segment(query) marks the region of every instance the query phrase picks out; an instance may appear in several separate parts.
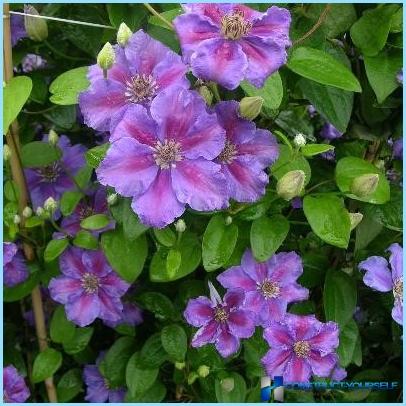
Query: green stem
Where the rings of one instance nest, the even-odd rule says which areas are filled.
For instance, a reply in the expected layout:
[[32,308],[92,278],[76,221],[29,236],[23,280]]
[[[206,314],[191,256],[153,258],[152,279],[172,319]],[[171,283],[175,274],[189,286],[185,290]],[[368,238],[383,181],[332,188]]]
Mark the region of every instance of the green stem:
[[218,87],[216,83],[213,82],[209,84],[209,86],[217,102],[221,101],[221,98],[219,92]]
[[57,108],[58,106],[59,105],[54,105],[45,109],[37,111],[32,111],[22,110],[23,113],[28,114],[34,115],[39,114],[43,114],[53,110]]
[[144,6],[154,15],[161,20],[164,24],[168,26],[169,29],[174,30],[173,24],[167,20],[159,13],[149,4],[147,3],[143,3]]
[[309,189],[307,190],[307,194],[316,189],[320,186],[331,182],[334,182],[334,179],[328,179],[330,180],[326,180],[319,183],[313,186]]

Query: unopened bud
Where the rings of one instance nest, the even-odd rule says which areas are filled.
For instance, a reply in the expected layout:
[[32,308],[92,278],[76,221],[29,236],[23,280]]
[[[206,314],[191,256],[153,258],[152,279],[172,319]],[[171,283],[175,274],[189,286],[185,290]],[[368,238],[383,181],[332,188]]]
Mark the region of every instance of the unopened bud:
[[186,224],[184,220],[183,219],[179,219],[175,224],[175,228],[178,233],[183,233],[186,229]]
[[[46,40],[48,36],[48,30],[46,20],[42,18],[36,17],[32,17],[25,15],[24,18],[25,29],[29,38],[35,41],[40,42]],[[39,16],[38,11],[31,5],[25,5],[24,10],[25,14],[32,14],[30,15]]]
[[300,195],[303,189],[305,180],[305,175],[304,171],[300,170],[294,170],[288,172],[279,179],[276,186],[277,194],[286,200],[290,200],[295,197]]
[[32,216],[33,212],[31,208],[27,206],[23,209],[22,213],[23,217],[28,218]]
[[117,43],[122,47],[124,47],[125,46],[132,35],[133,34],[130,28],[123,22],[122,22],[119,27],[117,34]]
[[235,378],[229,377],[222,380],[221,381],[221,386],[223,390],[227,392],[231,392],[234,388],[235,384],[234,379]]
[[179,370],[183,370],[184,369],[186,364],[183,362],[175,362],[175,368]]
[[45,213],[45,211],[42,207],[38,207],[36,210],[36,215],[39,217],[44,217]]
[[6,162],[11,158],[12,152],[10,148],[7,144],[4,144],[3,147],[3,160]]
[[118,198],[117,194],[115,193],[108,195],[107,200],[108,205],[113,205],[117,202]]
[[21,220],[21,217],[17,214],[15,214],[13,220],[14,224],[20,224]]
[[350,230],[352,230],[356,228],[358,224],[362,221],[363,217],[363,215],[364,214],[356,212],[358,213],[349,213],[350,221]]
[[350,190],[353,194],[361,198],[365,198],[369,196],[375,192],[377,188],[379,181],[379,175],[371,173],[372,174],[366,174],[356,177],[353,181],[351,185]]
[[206,86],[202,86],[198,88],[199,95],[200,94],[206,102],[206,104],[210,106],[212,103],[213,99],[213,95],[209,88]]
[[201,365],[200,367],[199,365],[197,372],[200,378],[206,378],[210,373],[210,367],[209,367],[206,365]]
[[58,134],[52,129],[49,132],[48,137],[48,141],[50,145],[56,146],[58,144],[59,138]]
[[294,138],[294,142],[295,146],[300,147],[306,145],[306,140],[305,136],[301,133],[298,133]]
[[105,77],[107,77],[107,70],[111,68],[115,62],[115,55],[114,50],[112,46],[108,41],[103,47],[99,53],[97,57],[97,63],[104,72]]
[[231,216],[227,216],[225,219],[225,223],[226,225],[230,225],[233,221],[232,217]]
[[50,213],[51,213],[55,212],[58,207],[58,204],[53,197],[49,197],[45,200],[44,205],[44,210]]
[[199,377],[197,373],[193,371],[193,372],[190,373],[188,377],[188,381],[187,379],[189,385],[191,385],[195,382],[198,377]]
[[244,97],[240,102],[240,116],[248,120],[253,120],[260,114],[264,100],[262,97],[258,96],[255,96],[251,97]]

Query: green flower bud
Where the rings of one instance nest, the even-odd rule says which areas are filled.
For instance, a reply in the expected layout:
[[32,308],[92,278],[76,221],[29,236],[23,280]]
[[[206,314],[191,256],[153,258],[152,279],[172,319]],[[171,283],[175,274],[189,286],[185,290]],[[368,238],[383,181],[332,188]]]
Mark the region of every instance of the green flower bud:
[[223,390],[227,392],[231,392],[234,388],[235,384],[234,379],[235,378],[229,377],[222,380],[221,381],[221,386]]
[[240,109],[239,107],[241,117],[242,117],[248,120],[253,120],[260,114],[264,100],[263,98],[258,96],[253,96],[255,97],[244,97],[240,102]]
[[[26,15],[24,18],[25,29],[27,33],[29,38],[37,42],[41,42],[47,39],[48,35],[48,30],[46,20],[42,18],[36,17],[31,17]],[[24,5],[24,13],[29,14],[36,16],[40,15],[36,9],[31,5]]]
[[48,140],[49,144],[53,145],[53,146],[57,145],[58,141],[59,141],[59,137],[57,133],[52,129],[49,132],[48,136]]
[[107,70],[111,68],[115,62],[115,55],[114,50],[112,46],[108,41],[103,47],[99,53],[97,57],[97,63],[104,72],[105,73],[105,77],[107,77]]
[[41,218],[45,217],[45,211],[42,207],[38,207],[36,210],[36,215]]
[[227,216],[225,219],[225,223],[226,225],[230,225],[233,221],[232,217],[231,216]]
[[201,365],[200,367],[199,365],[197,372],[200,378],[206,378],[210,373],[210,367],[209,367],[206,365]]
[[17,214],[15,215],[14,216],[13,220],[14,224],[18,225],[19,223],[20,225],[21,219],[21,217]]
[[132,35],[133,34],[130,28],[123,22],[122,22],[119,27],[117,34],[117,43],[122,47],[124,47],[125,46]]
[[28,206],[26,206],[23,211],[22,213],[23,217],[27,218],[31,217],[33,213],[32,209]]
[[115,204],[116,203],[118,199],[118,195],[115,193],[108,195],[107,200],[108,205],[110,205],[110,206]]
[[179,219],[175,224],[175,228],[178,233],[183,233],[186,229],[186,224],[184,220],[183,219]]
[[11,158],[12,152],[10,148],[7,144],[4,144],[3,147],[3,158],[4,162],[6,162]]
[[355,229],[360,222],[361,222],[363,218],[363,215],[364,214],[356,212],[358,213],[349,213],[350,218],[351,230]]
[[306,145],[306,140],[305,136],[301,133],[298,133],[294,138],[294,142],[295,146],[300,147]]
[[185,362],[175,362],[175,368],[179,370],[183,370],[184,369],[186,365]]
[[294,170],[288,172],[279,179],[276,186],[277,194],[286,200],[290,200],[295,197],[300,195],[303,191],[305,179],[305,173],[301,170]]
[[356,177],[353,181],[351,185],[350,190],[353,194],[361,198],[365,198],[369,196],[375,192],[377,188],[379,181],[379,174],[369,173],[371,174],[366,174]]
[[198,375],[195,371],[194,371],[190,373],[187,380],[188,384],[191,385],[194,383],[199,376]]
[[202,86],[198,88],[199,95],[200,94],[206,102],[206,104],[210,106],[212,103],[213,99],[213,95],[212,93],[207,86]]
[[44,205],[44,210],[49,213],[54,213],[58,207],[58,204],[53,197],[49,197],[45,200]]

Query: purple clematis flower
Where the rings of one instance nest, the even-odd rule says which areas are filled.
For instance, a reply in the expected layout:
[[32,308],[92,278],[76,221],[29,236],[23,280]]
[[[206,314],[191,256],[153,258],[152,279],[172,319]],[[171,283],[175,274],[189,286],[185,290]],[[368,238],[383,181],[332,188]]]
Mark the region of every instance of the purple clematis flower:
[[85,250],[75,247],[69,247],[60,257],[59,263],[62,275],[56,278],[52,278],[49,284],[49,289],[52,299],[65,305],[65,309],[67,318],[81,327],[89,325],[98,317],[104,320],[114,322],[120,320],[122,316],[123,306],[121,298],[128,289],[130,285],[119,277],[112,269],[108,263],[102,251],[95,251]]
[[322,158],[328,161],[335,161],[336,157],[335,152],[334,150],[330,150],[325,152],[324,151],[321,155],[320,153],[321,158]]
[[137,326],[143,322],[142,312],[140,308],[136,304],[132,303],[123,303],[123,309],[122,314],[120,320],[112,322],[110,321],[105,321],[104,324],[110,327],[114,328],[121,324],[132,326]]
[[184,60],[191,65],[192,72],[195,76],[205,80],[211,80],[231,90],[236,88],[244,78],[257,87],[262,87],[268,77],[286,63],[287,56],[286,47],[290,46],[289,31],[291,19],[290,12],[286,9],[273,6],[264,13],[259,12],[244,5],[236,4],[190,4],[182,6],[187,13],[177,16],[173,22],[180,41]]
[[114,187],[120,195],[133,198],[132,207],[143,223],[161,228],[171,223],[184,212],[186,203],[194,210],[207,211],[227,207],[224,176],[221,172],[221,166],[211,161],[219,155],[224,146],[224,131],[219,125],[215,114],[208,113],[203,99],[195,92],[175,87],[161,92],[151,103],[150,113],[142,105],[133,105],[129,107],[111,137],[112,144],[102,162],[96,171],[99,182],[104,185]]
[[27,37],[27,34],[25,28],[24,21],[24,17],[20,15],[11,15],[10,17],[11,39],[12,47],[13,47],[22,39]]
[[320,132],[320,135],[323,139],[328,140],[333,140],[339,138],[341,138],[343,134],[331,124],[330,123],[326,123],[322,128]]
[[269,376],[283,376],[284,382],[308,382],[311,376],[327,377],[331,375],[338,362],[338,358],[335,352],[339,344],[339,326],[334,322],[321,323],[317,320],[314,315],[302,316],[288,314],[283,321],[271,323],[264,331],[264,337],[271,348],[261,360]]
[[126,392],[124,388],[119,388],[113,389],[109,388],[109,384],[106,380],[101,374],[98,367],[104,356],[104,352],[101,352],[98,357],[95,365],[85,365],[83,372],[83,377],[86,384],[87,388],[85,399],[86,400],[92,403],[105,403],[107,400],[111,403],[120,403],[124,402],[124,398]]
[[294,209],[301,209],[303,206],[302,198],[298,197],[294,197],[291,201],[291,207]]
[[257,263],[248,249],[244,254],[241,261],[241,265],[232,267],[219,275],[216,279],[226,288],[242,288],[245,293],[245,308],[256,315],[255,320],[256,324],[264,327],[268,326],[270,322],[281,320],[286,314],[288,303],[307,299],[309,294],[308,289],[302,287],[295,281],[303,272],[302,262],[300,257],[294,252],[283,252],[275,255],[265,262]]
[[397,159],[402,160],[403,158],[403,136],[402,138],[396,139],[393,143],[393,157]]
[[249,311],[244,309],[244,292],[240,289],[229,290],[225,295],[223,300],[210,282],[209,283],[211,299],[201,296],[195,299],[190,299],[184,312],[184,316],[187,322],[195,327],[200,327],[194,336],[191,343],[192,347],[200,347],[212,342],[222,357],[227,357],[237,352],[239,348],[241,338],[248,338],[252,336],[255,330],[254,315]]
[[118,45],[114,46],[115,54],[115,62],[112,68],[108,70],[108,76],[106,80],[103,76],[103,71],[98,65],[94,65],[89,68],[88,77],[90,84],[89,89],[79,95],[79,102],[85,122],[88,126],[100,131],[111,131],[129,107],[138,104],[148,106],[156,95],[162,91],[174,85],[187,89],[191,86],[186,77],[187,67],[183,64],[181,57],[165,46],[148,35],[142,29],[133,34],[124,48]]
[[11,242],[3,242],[3,279],[4,285],[8,287],[12,287],[19,284],[23,282],[27,279],[29,274],[28,269],[22,254],[18,249],[17,245]]
[[399,84],[403,85],[403,68],[397,73],[396,78]]
[[[44,202],[48,197],[52,197],[56,200],[60,199],[63,193],[69,190],[73,190],[77,187],[71,177],[76,175],[80,168],[85,165],[85,159],[84,155],[86,148],[80,144],[71,146],[69,139],[65,135],[61,135],[58,142],[58,146],[62,151],[62,155],[61,159],[45,167],[25,169],[25,173],[34,209],[43,206]],[[43,142],[47,142],[48,136],[43,137]]]
[[45,68],[47,65],[47,61],[39,55],[30,53],[23,58],[21,62],[22,68],[22,72],[28,73],[37,70]]
[[239,103],[235,101],[226,101],[216,104],[215,109],[220,124],[226,131],[226,140],[225,147],[216,160],[221,165],[222,171],[226,179],[228,197],[240,202],[253,202],[257,200],[265,194],[265,186],[269,183],[269,178],[264,169],[274,162],[278,159],[279,151],[277,142],[275,138],[269,131],[261,129],[256,129],[254,122],[243,119],[239,115]]
[[30,397],[30,392],[25,382],[24,378],[20,375],[15,367],[11,365],[3,368],[3,403],[23,403]]
[[358,265],[359,269],[367,271],[363,278],[364,283],[368,286],[380,292],[386,292],[393,291],[394,299],[394,306],[392,310],[392,317],[398,324],[403,325],[403,249],[399,244],[395,243],[389,246],[388,250],[391,254],[389,260],[391,271],[389,269],[387,260],[385,258],[378,256],[372,256],[363,261]]

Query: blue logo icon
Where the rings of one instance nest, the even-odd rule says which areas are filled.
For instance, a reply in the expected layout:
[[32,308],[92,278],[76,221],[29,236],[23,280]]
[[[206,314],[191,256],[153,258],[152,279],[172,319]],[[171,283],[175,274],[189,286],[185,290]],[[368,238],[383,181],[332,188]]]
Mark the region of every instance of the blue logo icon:
[[271,381],[271,377],[261,377],[261,402],[269,402],[271,399],[273,393],[274,402],[283,402],[284,393],[283,388],[283,376],[275,376]]

